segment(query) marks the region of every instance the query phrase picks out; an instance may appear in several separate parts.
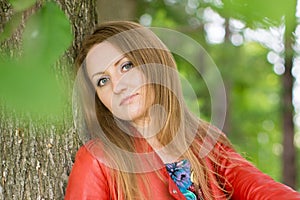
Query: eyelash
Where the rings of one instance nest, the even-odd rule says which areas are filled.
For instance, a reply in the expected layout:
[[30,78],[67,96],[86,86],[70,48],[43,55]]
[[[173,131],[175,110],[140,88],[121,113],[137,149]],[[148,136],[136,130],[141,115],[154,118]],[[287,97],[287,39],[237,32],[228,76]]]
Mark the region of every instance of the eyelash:
[[[124,73],[132,69],[133,67],[133,63],[130,61],[128,61],[124,63],[120,66],[121,70],[119,70],[123,73]],[[100,87],[106,86],[105,85],[105,83],[101,85],[101,81],[106,80],[108,81],[110,78],[108,77],[101,77],[97,82],[97,86]],[[123,69],[128,66],[129,66],[131,67],[127,69]]]
[[[130,61],[128,61],[124,63],[121,65],[121,72],[125,72],[128,71],[133,68],[133,63]],[[125,66],[130,66],[130,68],[123,71],[124,67],[127,67]]]
[[109,78],[107,77],[103,77],[101,78],[97,81],[97,85],[98,87],[102,87],[106,84],[101,85],[101,81],[105,79],[109,80]]

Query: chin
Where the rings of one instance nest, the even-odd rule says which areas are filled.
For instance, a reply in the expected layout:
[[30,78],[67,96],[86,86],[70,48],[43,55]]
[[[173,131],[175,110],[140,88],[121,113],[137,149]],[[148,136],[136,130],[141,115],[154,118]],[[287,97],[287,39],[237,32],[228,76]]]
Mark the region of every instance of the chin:
[[129,110],[126,114],[126,111],[118,113],[115,113],[115,116],[123,120],[130,121],[135,121],[141,119],[144,114],[144,113],[139,110],[134,111],[132,107],[132,109],[129,108]]

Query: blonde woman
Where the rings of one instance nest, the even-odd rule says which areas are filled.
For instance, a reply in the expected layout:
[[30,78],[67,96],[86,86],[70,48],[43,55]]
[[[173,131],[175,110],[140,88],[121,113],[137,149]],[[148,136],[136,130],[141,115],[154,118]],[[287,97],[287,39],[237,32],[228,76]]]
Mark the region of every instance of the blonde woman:
[[122,21],[103,23],[89,36],[84,40],[76,62],[77,67],[76,120],[84,144],[79,150],[69,178],[65,199],[105,199],[124,199],[128,200],[139,199],[185,199],[192,200],[203,199],[207,200],[222,199],[256,200],[261,199],[300,199],[300,194],[285,186],[276,182],[261,172],[235,152],[225,135],[209,124],[199,119],[190,112],[184,102],[176,65],[171,53],[152,31],[134,22]]

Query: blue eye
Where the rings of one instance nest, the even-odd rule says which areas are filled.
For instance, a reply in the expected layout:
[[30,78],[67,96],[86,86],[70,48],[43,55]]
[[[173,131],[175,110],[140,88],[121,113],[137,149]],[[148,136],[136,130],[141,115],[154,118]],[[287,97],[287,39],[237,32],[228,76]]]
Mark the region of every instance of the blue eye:
[[109,78],[105,77],[104,78],[100,78],[97,82],[97,86],[101,87],[105,85],[109,80]]
[[121,65],[121,70],[122,72],[126,72],[133,68],[133,63],[130,61],[126,62],[125,63]]

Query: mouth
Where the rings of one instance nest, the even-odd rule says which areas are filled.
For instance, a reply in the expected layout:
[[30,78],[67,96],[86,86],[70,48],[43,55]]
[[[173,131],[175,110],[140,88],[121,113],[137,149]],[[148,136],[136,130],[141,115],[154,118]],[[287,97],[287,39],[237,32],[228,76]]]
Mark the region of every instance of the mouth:
[[122,106],[120,105],[125,105],[130,104],[133,100],[138,94],[139,93],[135,93],[135,94],[129,96],[122,99],[119,105]]

